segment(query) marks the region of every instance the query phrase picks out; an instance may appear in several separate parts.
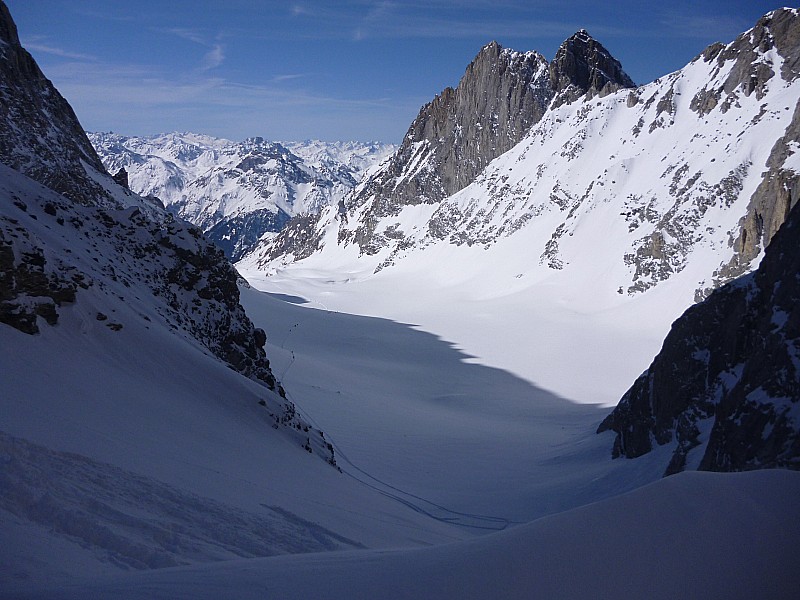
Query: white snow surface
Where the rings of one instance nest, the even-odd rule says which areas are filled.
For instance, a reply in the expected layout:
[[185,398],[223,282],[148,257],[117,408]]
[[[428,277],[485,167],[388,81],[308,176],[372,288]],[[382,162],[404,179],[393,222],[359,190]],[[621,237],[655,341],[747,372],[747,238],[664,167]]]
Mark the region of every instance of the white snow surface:
[[[669,590],[698,581],[697,573],[710,573],[707,585],[723,585],[719,557],[750,564],[750,570],[736,569],[735,589],[751,590],[763,572],[775,587],[786,581],[792,565],[781,551],[793,529],[774,525],[796,513],[796,475],[781,473],[672,479],[632,496],[613,497],[657,480],[670,447],[637,460],[610,460],[611,433],[593,433],[605,410],[564,401],[502,370],[479,365],[445,341],[402,323],[305,307],[301,298],[242,289],[243,301],[255,322],[269,331],[268,354],[304,419],[324,430],[336,449],[342,473],[304,451],[293,438],[274,430],[258,400],[277,401],[263,387],[233,372],[185,336],[170,330],[122,260],[117,262],[117,275],[129,285],[102,276],[115,250],[44,213],[42,204],[64,200],[14,171],[3,169],[3,213],[23,223],[46,248],[87,271],[98,283],[78,293],[78,302],[60,307],[60,323],[33,336],[0,326],[0,486],[0,598],[53,597],[299,597],[309,592],[332,598],[385,597],[486,597],[490,588],[510,597],[562,588],[576,597],[625,585]],[[658,566],[660,577],[640,568],[646,554],[665,555],[684,579]],[[621,570],[614,560],[629,545],[636,560]],[[100,311],[125,327],[115,332],[95,317]],[[26,202],[27,212],[11,204],[10,197]],[[690,532],[699,536],[684,550]],[[304,559],[279,556],[305,552]]]
[[[64,199],[0,165],[0,208],[5,217],[20,221],[48,251],[103,283],[78,292],[77,303],[59,307],[60,323],[31,336],[0,324],[0,598],[627,598],[794,598],[800,583],[800,473],[781,471],[734,474],[686,473],[660,480],[672,444],[634,460],[610,460],[613,433],[594,434],[609,409],[656,353],[668,327],[731,254],[726,242],[797,102],[797,84],[772,79],[765,113],[753,97],[743,97],[727,113],[677,119],[708,74],[694,64],[638,91],[643,103],[628,109],[624,94],[558,108],[473,184],[438,206],[407,207],[378,226],[402,232],[409,243],[368,258],[335,243],[340,225],[330,206],[319,224],[327,237],[323,250],[301,263],[263,265],[253,256],[238,264],[254,287],[242,287],[242,301],[256,325],[268,331],[267,356],[302,417],[333,443],[341,472],[299,447],[296,438],[276,429],[259,400],[272,407],[281,401],[262,386],[237,374],[165,320],[124,259],[101,240],[76,233],[45,215],[42,205]],[[694,232],[665,279],[646,276],[641,292],[625,255],[654,229],[649,210],[661,217],[671,211],[685,215]],[[195,134],[175,143],[175,157],[205,167],[227,144]],[[733,173],[737,192],[722,204],[704,205],[702,198]],[[658,100],[675,87],[674,110],[655,115]],[[434,219],[453,225],[440,240],[428,226]],[[101,312],[125,327],[115,332],[96,317]],[[647,117],[638,137],[631,132],[640,117]],[[23,199],[29,210],[20,212],[11,199]]]
[[205,230],[224,218],[264,209],[274,213],[280,210],[290,216],[307,212],[315,212],[329,204],[337,204],[368,169],[394,151],[394,146],[380,143],[306,141],[302,142],[269,142],[257,137],[238,142],[189,132],[174,132],[150,136],[124,136],[112,133],[87,133],[108,170],[113,173],[123,167],[128,171],[131,190],[145,196],[154,195],[161,199],[167,208]]

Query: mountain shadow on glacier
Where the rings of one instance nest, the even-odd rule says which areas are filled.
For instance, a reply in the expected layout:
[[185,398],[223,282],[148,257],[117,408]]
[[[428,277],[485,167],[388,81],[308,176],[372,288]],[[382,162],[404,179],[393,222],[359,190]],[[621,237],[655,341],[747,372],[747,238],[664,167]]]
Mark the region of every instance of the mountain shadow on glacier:
[[243,288],[242,301],[255,323],[271,332],[267,345],[275,372],[284,381],[301,414],[331,440],[343,471],[439,518],[471,527],[486,526],[497,529],[499,521],[522,522],[619,493],[658,478],[659,472],[628,461],[609,461],[607,448],[612,438],[593,434],[604,413],[598,406],[573,403],[503,370],[481,364],[448,341],[410,325],[383,318],[360,316],[298,305],[296,299]]

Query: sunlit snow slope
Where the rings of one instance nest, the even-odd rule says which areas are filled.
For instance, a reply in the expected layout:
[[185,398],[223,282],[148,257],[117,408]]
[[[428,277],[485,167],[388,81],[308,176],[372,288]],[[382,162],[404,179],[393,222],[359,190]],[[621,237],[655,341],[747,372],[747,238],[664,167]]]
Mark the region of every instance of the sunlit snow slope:
[[[374,212],[374,199],[348,207],[346,214],[328,208],[297,248],[272,261],[268,252],[257,251],[242,260],[238,267],[262,289],[293,292],[335,309],[389,317],[412,323],[454,342],[486,364],[505,368],[550,391],[580,402],[615,403],[656,353],[671,323],[685,308],[721,282],[756,267],[764,248],[800,194],[797,146],[800,139],[799,12],[787,9],[771,13],[729,45],[714,44],[685,68],[639,88],[551,107],[519,144],[492,162],[470,186],[434,204],[394,204],[388,215]],[[311,256],[293,263],[295,254],[304,255],[311,248]],[[368,231],[371,246],[359,245]]]

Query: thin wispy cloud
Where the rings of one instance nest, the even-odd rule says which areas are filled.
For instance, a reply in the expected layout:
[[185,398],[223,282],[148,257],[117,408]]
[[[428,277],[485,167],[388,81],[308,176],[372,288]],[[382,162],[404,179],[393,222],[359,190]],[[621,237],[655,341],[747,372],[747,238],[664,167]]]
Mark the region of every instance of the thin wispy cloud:
[[292,16],[296,17],[301,16],[312,16],[316,13],[309,8],[305,5],[298,4],[294,4],[291,8],[291,12]]
[[200,32],[194,29],[177,27],[173,27],[169,28],[155,28],[154,31],[173,35],[185,40],[190,41],[202,45],[208,45],[204,35]]
[[74,52],[57,47],[35,42],[23,41],[23,45],[27,50],[35,52],[44,53],[68,59],[86,61],[98,61],[97,57],[82,53]]
[[225,46],[218,41],[222,37],[219,33],[216,37],[217,41],[213,42],[209,41],[209,36],[203,31],[196,29],[181,27],[166,27],[162,28],[153,28],[153,31],[182,39],[207,48],[209,48],[200,59],[199,63],[198,70],[202,72],[208,71],[216,68],[222,65],[226,57]]
[[201,62],[200,69],[202,71],[207,71],[220,66],[225,61],[225,53],[224,46],[220,44],[215,44],[211,50],[205,54]]
[[275,83],[278,83],[293,80],[302,79],[308,76],[304,74],[284,74],[282,75],[277,75],[270,80]]

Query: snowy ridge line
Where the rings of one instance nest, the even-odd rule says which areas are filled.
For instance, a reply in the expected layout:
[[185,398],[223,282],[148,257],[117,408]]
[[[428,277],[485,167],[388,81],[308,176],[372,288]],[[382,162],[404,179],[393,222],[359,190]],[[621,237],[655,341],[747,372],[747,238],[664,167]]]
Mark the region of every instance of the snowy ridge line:
[[278,233],[292,216],[316,212],[329,205],[336,206],[361,178],[395,149],[392,144],[349,142],[271,142],[257,136],[238,142],[187,132],[177,132],[148,136],[124,136],[112,133],[89,132],[89,136],[106,168],[113,173],[125,168],[130,188],[141,195],[158,197],[170,212],[187,220],[201,228],[210,240],[218,244],[233,261],[239,260],[263,235]]

